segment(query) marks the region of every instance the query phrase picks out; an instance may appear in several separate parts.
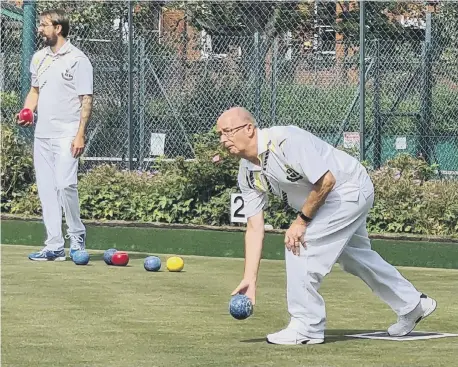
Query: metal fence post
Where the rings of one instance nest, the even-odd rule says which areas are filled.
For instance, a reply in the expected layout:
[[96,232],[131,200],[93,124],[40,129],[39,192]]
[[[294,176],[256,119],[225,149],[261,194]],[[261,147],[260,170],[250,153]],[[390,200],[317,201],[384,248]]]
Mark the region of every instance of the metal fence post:
[[272,58],[271,81],[271,126],[274,126],[276,123],[276,119],[277,97],[277,89],[278,57],[278,37],[273,38],[273,53]]
[[425,40],[422,45],[422,66],[421,99],[421,113],[419,133],[420,135],[418,151],[428,163],[431,163],[431,134],[430,130],[432,115],[431,111],[432,103],[432,74],[431,51],[431,13],[429,10],[426,14],[426,25]]
[[261,93],[260,66],[261,62],[260,57],[260,44],[259,33],[257,30],[254,35],[254,48],[255,58],[254,62],[255,80],[255,118],[259,125],[260,122],[260,115]]
[[374,122],[375,128],[373,162],[374,160],[374,168],[378,169],[381,165],[382,140],[382,136],[381,105],[381,86],[380,59],[380,42],[377,38],[375,41],[375,64],[374,87]]
[[22,41],[22,55],[21,59],[22,61],[21,84],[21,99],[23,104],[29,91],[31,81],[29,71],[31,61],[35,50],[36,28],[36,0],[26,0],[23,4],[23,18]]
[[133,130],[134,126],[133,105],[134,92],[133,87],[133,2],[129,0],[128,3],[128,169],[133,170]]
[[145,40],[142,36],[137,42],[139,46],[138,69],[138,74],[139,92],[138,99],[139,107],[138,105],[139,133],[139,167],[142,167],[145,156],[145,119],[146,97],[146,83],[145,60]]
[[360,96],[359,100],[360,108],[359,114],[360,132],[360,159],[362,162],[365,158],[365,14],[365,0],[361,0],[360,4],[360,59],[359,72],[360,84],[359,82]]

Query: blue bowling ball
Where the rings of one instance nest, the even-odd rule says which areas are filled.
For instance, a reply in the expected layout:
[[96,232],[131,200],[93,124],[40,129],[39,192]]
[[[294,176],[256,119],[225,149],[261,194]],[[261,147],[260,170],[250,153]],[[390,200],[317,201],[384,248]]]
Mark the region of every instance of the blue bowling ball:
[[112,261],[111,260],[113,255],[117,250],[118,249],[110,248],[104,252],[103,258],[106,264],[108,265],[112,265]]
[[241,294],[237,294],[231,298],[229,305],[229,311],[232,316],[236,319],[241,320],[245,319],[252,315],[253,311],[253,306],[251,300],[245,295]]
[[144,266],[145,270],[149,271],[158,272],[161,267],[161,261],[159,257],[155,256],[148,256],[144,261]]
[[83,250],[79,250],[74,253],[72,258],[73,262],[77,265],[87,265],[89,261],[90,257],[89,253],[87,251]]

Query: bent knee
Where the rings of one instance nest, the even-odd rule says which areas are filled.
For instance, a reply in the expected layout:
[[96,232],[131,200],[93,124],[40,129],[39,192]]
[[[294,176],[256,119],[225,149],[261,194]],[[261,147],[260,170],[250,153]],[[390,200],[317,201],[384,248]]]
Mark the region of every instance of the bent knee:
[[357,265],[358,265],[356,261],[349,255],[345,252],[343,252],[337,261],[342,270],[351,274],[354,274],[356,270]]

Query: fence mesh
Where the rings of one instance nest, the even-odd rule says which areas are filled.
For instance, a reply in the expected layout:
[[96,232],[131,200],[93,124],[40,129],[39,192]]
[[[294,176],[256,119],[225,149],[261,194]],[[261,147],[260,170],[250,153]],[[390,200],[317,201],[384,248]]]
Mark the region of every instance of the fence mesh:
[[[336,146],[359,149],[359,138],[365,138],[365,158],[376,167],[400,152],[408,152],[438,164],[442,175],[458,174],[458,63],[458,3],[449,1],[412,2],[400,1],[366,1],[365,86],[359,87],[360,57],[360,2],[353,1],[137,1],[130,3],[126,1],[37,1],[33,8],[36,24],[40,12],[48,8],[64,7],[71,20],[70,40],[88,55],[94,67],[94,108],[88,134],[89,140],[85,155],[86,166],[109,160],[122,162],[133,161],[136,168],[142,168],[160,154],[172,159],[178,156],[193,157],[192,135],[210,131],[222,110],[235,105],[243,105],[255,115],[262,127],[292,124],[305,128]],[[11,119],[21,106],[21,89],[29,76],[28,70],[22,71],[22,63],[27,51],[23,44],[25,37],[34,36],[34,51],[42,47],[39,35],[23,31],[32,17],[20,1],[2,2],[1,82],[3,119]],[[365,96],[365,134],[360,136],[360,94]],[[129,10],[133,21],[129,27]],[[133,79],[129,89],[129,73]]]

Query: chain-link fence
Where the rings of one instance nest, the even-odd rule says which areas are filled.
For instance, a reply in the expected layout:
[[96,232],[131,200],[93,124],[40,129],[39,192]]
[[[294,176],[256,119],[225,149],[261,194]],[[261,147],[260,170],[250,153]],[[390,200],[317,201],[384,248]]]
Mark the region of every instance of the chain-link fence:
[[[104,161],[118,161],[140,169],[160,155],[193,157],[192,136],[209,131],[222,111],[234,105],[246,106],[257,118],[261,127],[292,124],[306,128],[334,145],[357,150],[363,138],[364,157],[376,167],[399,152],[408,152],[438,164],[442,176],[458,173],[458,3],[450,1],[411,2],[399,1],[365,1],[364,19],[360,19],[360,3],[355,1],[277,1],[95,1],[90,2],[42,1],[24,3],[23,9],[16,6],[17,2],[2,2],[2,71],[0,76],[3,118],[10,118],[21,106],[21,91],[29,75],[21,69],[21,63],[28,54],[23,40],[32,33],[35,48],[41,47],[39,37],[26,29],[27,22],[37,22],[38,14],[45,9],[59,7],[66,9],[71,21],[70,40],[88,55],[94,67],[95,104],[89,130],[89,140],[85,155],[86,165]],[[365,84],[360,86],[360,23],[365,23]],[[364,96],[364,134],[361,134],[361,96]]]

